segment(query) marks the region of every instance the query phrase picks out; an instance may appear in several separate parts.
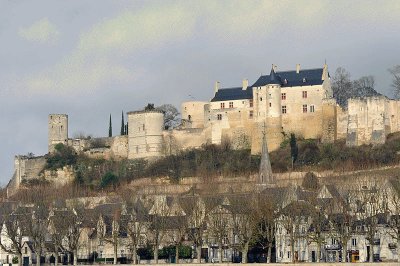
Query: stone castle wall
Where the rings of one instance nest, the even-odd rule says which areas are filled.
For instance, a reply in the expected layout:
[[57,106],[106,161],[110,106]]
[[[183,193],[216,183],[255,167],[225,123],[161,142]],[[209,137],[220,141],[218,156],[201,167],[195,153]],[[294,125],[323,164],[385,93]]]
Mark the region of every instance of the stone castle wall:
[[16,180],[15,184],[18,188],[24,180],[28,180],[37,179],[46,164],[46,158],[44,157],[34,157],[20,156],[16,156],[14,160],[15,176]]

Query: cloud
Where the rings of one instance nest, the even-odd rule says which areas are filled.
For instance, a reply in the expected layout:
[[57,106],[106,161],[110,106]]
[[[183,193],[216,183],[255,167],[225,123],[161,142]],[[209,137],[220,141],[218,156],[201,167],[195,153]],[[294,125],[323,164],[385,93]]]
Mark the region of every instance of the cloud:
[[51,23],[48,19],[49,18],[43,18],[32,25],[26,28],[20,28],[19,31],[19,35],[23,38],[29,41],[41,43],[53,43],[57,41],[59,34],[59,33],[55,25]]
[[59,94],[76,91],[89,90],[93,91],[110,82],[128,83],[133,81],[145,71],[140,68],[126,67],[127,62],[126,57],[142,50],[158,48],[163,45],[185,39],[192,35],[195,21],[185,9],[178,5],[162,6],[152,6],[137,10],[125,10],[114,18],[108,18],[93,26],[90,30],[81,33],[79,41],[75,49],[58,64],[46,70],[28,77],[25,82],[31,93],[45,93],[54,92]]

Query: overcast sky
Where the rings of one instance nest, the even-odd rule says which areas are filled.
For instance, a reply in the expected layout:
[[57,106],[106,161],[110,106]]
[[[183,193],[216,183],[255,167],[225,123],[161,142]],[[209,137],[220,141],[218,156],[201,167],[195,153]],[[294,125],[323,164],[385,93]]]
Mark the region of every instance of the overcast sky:
[[223,87],[240,86],[243,78],[248,78],[251,84],[261,73],[268,74],[272,64],[276,64],[279,70],[294,69],[298,62],[304,68],[321,67],[326,59],[331,75],[338,66],[344,67],[356,78],[366,75],[373,75],[376,80],[376,90],[392,97],[388,68],[400,63],[400,1],[188,1],[145,1],[91,0],[61,1],[0,0],[0,184],[5,185],[13,174],[13,155],[31,152],[39,156],[47,152],[47,117],[49,113],[65,113],[69,115],[69,136],[82,132],[96,136],[106,136],[108,132],[108,115],[113,114],[114,133],[118,134],[121,111],[137,110],[149,103],[161,104],[170,103],[179,107],[181,102],[187,100],[209,100],[213,95],[213,84],[217,79]]

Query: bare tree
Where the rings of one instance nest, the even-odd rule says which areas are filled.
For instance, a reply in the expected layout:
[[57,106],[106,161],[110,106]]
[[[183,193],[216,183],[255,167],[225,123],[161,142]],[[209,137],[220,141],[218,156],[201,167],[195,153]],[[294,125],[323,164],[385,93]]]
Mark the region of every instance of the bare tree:
[[77,266],[77,260],[78,250],[80,242],[80,238],[83,230],[82,223],[83,219],[84,211],[83,209],[75,208],[73,209],[72,210],[72,214],[67,217],[65,217],[66,228],[68,228],[66,232],[67,232],[66,236],[67,244],[66,249],[73,254],[73,265]]
[[359,194],[356,196],[358,204],[357,213],[359,220],[363,223],[365,238],[370,243],[369,261],[373,263],[374,255],[374,248],[375,244],[374,240],[378,231],[378,226],[380,217],[385,211],[382,199],[382,188],[380,183],[375,180],[367,182],[368,183],[361,185],[356,193]]
[[148,223],[147,218],[147,214],[143,206],[139,200],[133,199],[130,196],[127,202],[129,206],[128,216],[127,231],[130,242],[129,244],[131,248],[132,252],[132,260],[133,264],[138,264],[137,257],[137,251],[139,247],[142,243],[144,238]]
[[[112,216],[100,215],[99,220],[97,225],[98,231],[98,237],[100,240],[110,244],[113,246],[113,264],[117,264],[117,258],[118,246],[120,241],[119,236],[120,231],[121,215],[120,211],[116,211]],[[107,226],[111,226],[111,234],[108,234]],[[110,222],[112,223],[110,224],[106,224]]]
[[250,243],[253,238],[255,234],[256,225],[258,222],[258,218],[255,206],[256,206],[256,201],[251,195],[247,195],[249,199],[241,197],[238,198],[231,203],[234,205],[232,214],[233,226],[234,244],[238,244],[239,247],[242,253],[242,263],[247,263],[247,256],[249,248]]
[[47,206],[43,203],[35,204],[31,211],[22,216],[24,220],[23,223],[26,229],[27,235],[31,238],[32,242],[36,255],[36,266],[40,266],[41,255],[42,255],[45,239],[47,233],[48,227],[48,210]]
[[223,247],[229,244],[230,235],[232,227],[232,214],[229,209],[226,208],[226,205],[219,204],[212,209],[208,215],[208,223],[207,230],[212,239],[215,241],[218,246],[219,254],[219,263],[222,263],[223,259]]
[[2,250],[8,253],[16,255],[18,258],[18,264],[21,266],[22,264],[22,247],[24,243],[23,240],[23,229],[21,221],[21,214],[14,213],[10,213],[6,215],[3,225],[1,229],[0,238],[0,246]]
[[197,263],[201,263],[201,249],[204,242],[204,235],[206,228],[206,216],[207,212],[206,205],[200,196],[190,196],[182,199],[182,203],[186,203],[186,209],[188,218],[188,231],[189,237],[193,242],[196,249]]
[[180,115],[176,107],[170,104],[164,104],[160,106],[155,109],[162,111],[164,114],[164,128],[167,129],[171,129],[179,125],[180,123],[180,119],[179,115]]
[[49,234],[51,237],[53,245],[53,249],[55,260],[55,265],[57,266],[58,264],[58,255],[59,249],[61,249],[63,245],[63,241],[67,235],[68,233],[68,226],[66,222],[66,218],[67,220],[69,215],[74,215],[68,211],[64,211],[52,210],[50,214],[49,221],[49,226],[48,230]]
[[334,98],[338,101],[336,102],[343,107],[347,107],[347,99],[350,98],[350,93],[352,89],[352,83],[350,79],[350,73],[345,69],[341,67],[337,68],[333,77],[332,78],[332,86],[333,94]]
[[351,238],[353,234],[353,227],[355,223],[355,218],[354,214],[350,208],[349,203],[349,199],[346,199],[345,202],[338,203],[339,209],[338,213],[332,214],[329,218],[331,224],[334,231],[334,235],[338,238],[342,249],[342,262],[344,263],[348,260],[347,245]]
[[158,254],[159,248],[165,237],[167,230],[167,224],[169,216],[169,212],[170,210],[167,204],[166,196],[161,195],[156,198],[153,206],[149,212],[149,225],[147,229],[146,237],[149,244],[153,247],[154,259],[156,264],[158,264]]
[[396,179],[392,179],[394,180],[390,180],[392,187],[389,192],[387,196],[388,200],[388,208],[387,208],[390,215],[389,226],[390,230],[389,232],[389,236],[393,239],[397,241],[397,246],[398,262],[400,262],[400,180]]
[[255,229],[256,230],[255,235],[257,241],[262,247],[262,248],[267,250],[267,263],[270,263],[272,258],[271,257],[273,244],[275,240],[276,226],[276,220],[278,217],[278,199],[275,197],[270,197],[267,195],[258,195],[258,197],[255,205],[256,209],[254,210],[256,226]]
[[392,75],[392,86],[394,90],[394,95],[398,100],[400,97],[400,65],[396,65],[388,70]]

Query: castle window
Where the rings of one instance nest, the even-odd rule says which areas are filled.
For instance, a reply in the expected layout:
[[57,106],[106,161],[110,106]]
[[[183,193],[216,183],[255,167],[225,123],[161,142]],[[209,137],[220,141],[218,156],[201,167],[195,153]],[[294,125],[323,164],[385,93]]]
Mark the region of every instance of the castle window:
[[188,115],[188,120],[191,121],[191,115]]
[[302,98],[307,98],[307,91],[302,91]]
[[281,99],[284,100],[286,100],[286,93],[282,93],[281,95]]
[[222,120],[222,114],[217,114],[217,120]]
[[315,108],[314,105],[310,105],[310,111],[311,113],[315,112]]
[[357,246],[357,239],[353,238],[352,241],[352,246]]
[[260,97],[260,101],[262,101],[262,97]]
[[287,113],[287,109],[286,106],[282,106],[282,114],[286,114]]
[[249,119],[252,119],[253,117],[253,112],[251,109],[249,112]]
[[220,108],[223,109],[225,108],[225,103],[220,103]]
[[233,102],[229,102],[229,108],[233,108]]
[[250,107],[253,107],[253,99],[250,99],[249,102]]
[[272,107],[272,103],[270,101],[269,106],[270,107]]
[[303,113],[307,113],[307,105],[303,105]]

